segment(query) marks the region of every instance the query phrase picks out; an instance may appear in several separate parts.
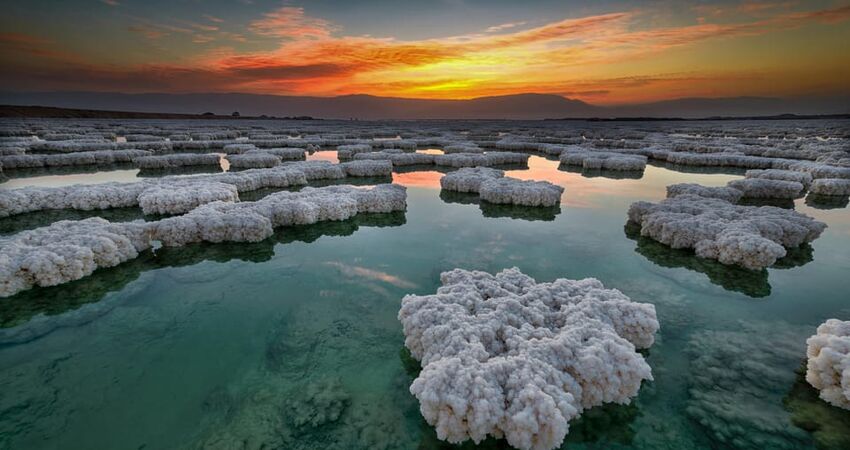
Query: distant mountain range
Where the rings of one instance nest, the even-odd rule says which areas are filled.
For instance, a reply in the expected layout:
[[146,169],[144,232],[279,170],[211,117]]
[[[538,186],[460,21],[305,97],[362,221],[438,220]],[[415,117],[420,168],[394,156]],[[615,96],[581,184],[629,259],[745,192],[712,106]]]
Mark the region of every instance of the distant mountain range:
[[166,93],[131,94],[91,92],[0,92],[0,105],[30,105],[71,108],[158,113],[199,114],[210,112],[219,115],[228,115],[235,111],[246,116],[309,116],[328,119],[545,119],[569,118],[662,117],[697,118],[719,116],[766,116],[784,114],[812,115],[850,113],[850,96],[780,98],[752,97],[710,98],[686,98],[648,103],[617,106],[597,106],[581,101],[548,94],[524,94],[484,97],[465,100],[441,100],[351,95],[332,97],[289,96],[227,93],[170,94]]

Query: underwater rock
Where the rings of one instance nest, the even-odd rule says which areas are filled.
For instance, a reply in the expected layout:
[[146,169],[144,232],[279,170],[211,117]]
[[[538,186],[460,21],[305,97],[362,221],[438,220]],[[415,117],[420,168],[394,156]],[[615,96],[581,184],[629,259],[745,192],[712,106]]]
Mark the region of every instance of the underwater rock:
[[673,248],[693,248],[698,256],[717,260],[725,264],[736,264],[752,270],[758,270],[771,265],[787,254],[786,248],[794,248],[818,238],[825,228],[825,224],[795,211],[769,206],[758,207],[735,205],[719,198],[708,198],[690,194],[683,194],[654,203],[640,201],[632,204],[628,213],[629,221],[641,226],[641,234],[652,238]]
[[[797,449],[810,446],[811,438],[804,430],[792,426],[790,414],[783,409],[781,399],[794,379],[793,367],[797,366],[804,353],[802,338],[807,334],[807,328],[782,323],[741,322],[731,331],[704,330],[693,333],[686,348],[689,361],[687,416],[706,431],[716,447],[747,449]],[[770,335],[770,345],[764,345],[764,335]]]
[[850,321],[842,321],[835,319],[829,319],[817,328],[817,334],[807,339],[807,355],[808,359],[806,379],[814,388],[818,389],[820,398],[833,405],[850,411]]
[[436,427],[439,438],[454,443],[471,439],[477,443],[489,436],[505,437],[512,446],[522,449],[552,449],[561,444],[569,429],[569,422],[586,409],[609,402],[627,404],[637,393],[643,380],[652,379],[651,369],[636,349],[651,346],[659,326],[653,305],[633,302],[619,291],[607,289],[596,279],[578,280],[558,279],[551,283],[538,283],[515,268],[495,274],[457,269],[441,274],[442,285],[434,295],[404,297],[398,319],[403,323],[406,346],[424,367],[409,389],[420,402],[420,409],[427,422]]

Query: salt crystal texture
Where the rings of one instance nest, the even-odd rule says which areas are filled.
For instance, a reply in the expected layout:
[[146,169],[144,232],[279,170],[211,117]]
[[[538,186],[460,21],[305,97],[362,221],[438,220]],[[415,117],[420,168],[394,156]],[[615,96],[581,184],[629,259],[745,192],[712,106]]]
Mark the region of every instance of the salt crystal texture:
[[569,430],[569,422],[587,409],[605,403],[628,404],[637,393],[643,380],[652,380],[651,369],[637,349],[651,347],[659,325],[653,305],[633,302],[618,290],[607,289],[596,279],[573,280],[559,279],[549,283],[539,283],[514,268],[505,270],[494,276],[483,272],[457,269],[441,274],[442,285],[434,295],[409,295],[404,297],[398,317],[403,326],[406,346],[424,367],[409,389],[420,402],[420,410],[427,422],[435,427],[439,438],[455,444],[470,439],[478,444],[489,435],[504,439],[518,449],[548,450],[560,446]]

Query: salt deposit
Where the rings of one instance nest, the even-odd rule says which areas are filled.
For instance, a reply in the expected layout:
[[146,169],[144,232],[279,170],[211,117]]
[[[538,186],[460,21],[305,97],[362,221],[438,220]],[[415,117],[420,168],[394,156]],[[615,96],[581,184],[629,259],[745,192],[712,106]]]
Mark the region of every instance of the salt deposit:
[[488,436],[503,437],[515,448],[542,450],[559,447],[569,431],[569,422],[588,408],[610,402],[626,404],[638,393],[642,380],[652,380],[651,369],[637,349],[651,347],[658,325],[654,305],[633,302],[619,291],[607,289],[596,279],[573,280],[559,279],[551,283],[539,283],[514,268],[505,270],[494,276],[483,272],[456,269],[441,275],[442,285],[434,295],[404,297],[398,317],[403,326],[406,346],[424,368],[409,389],[420,402],[420,410],[427,422],[435,427],[439,438],[455,444],[470,439],[477,443]]
[[188,212],[201,205],[216,201],[235,202],[239,201],[238,192],[235,185],[218,182],[210,182],[194,181],[183,183],[179,182],[156,184],[145,189],[138,197],[138,203],[144,214],[180,214]]
[[246,154],[263,153],[273,155],[284,161],[290,161],[305,160],[305,149],[301,148],[262,148],[264,149],[251,150],[247,151]]
[[717,198],[725,200],[731,203],[737,203],[743,195],[742,191],[729,187],[708,187],[693,183],[680,183],[678,184],[668,185],[666,189],[667,197],[670,198],[687,194],[710,198]]
[[441,188],[445,190],[460,192],[469,192],[478,193],[482,182],[503,177],[505,173],[500,170],[482,167],[476,167],[472,168],[462,168],[444,175],[440,180]]
[[279,157],[268,153],[260,152],[245,153],[237,154],[230,154],[226,156],[231,168],[235,169],[254,168],[270,168],[280,164],[281,161]]
[[404,153],[400,151],[393,152],[388,150],[377,152],[368,152],[355,154],[353,157],[354,160],[387,160],[391,162],[393,166],[426,165],[434,164],[434,159],[435,155],[418,153]]
[[850,410],[850,321],[841,321],[837,319],[829,319],[817,328],[817,334],[807,340],[807,353],[808,361],[807,366],[806,381],[819,391],[820,398],[835,406]]
[[742,192],[743,197],[750,198],[764,198],[787,199],[792,199],[801,197],[805,189],[803,184],[795,181],[789,181],[761,178],[745,178],[728,182],[728,186]]
[[347,176],[358,177],[380,177],[391,176],[393,164],[389,161],[383,160],[357,160],[353,161],[341,163],[339,165]]
[[141,169],[162,169],[189,166],[206,165],[220,165],[220,157],[216,154],[169,154],[163,155],[145,156],[136,158],[132,161]]
[[850,195],[850,179],[841,179],[821,178],[813,181],[810,189],[812,193],[817,195],[840,196],[846,196]]
[[580,166],[587,169],[598,169],[628,171],[641,171],[645,169],[647,161],[646,156],[608,152],[604,152],[577,150],[573,148],[568,148],[567,150],[560,153],[559,159],[561,164],[573,166]]
[[805,188],[808,188],[812,182],[812,176],[808,173],[796,171],[777,169],[754,169],[752,170],[748,170],[745,175],[746,178],[759,178],[776,180],[791,181],[803,184]]
[[487,180],[481,183],[479,194],[482,200],[498,204],[507,204],[531,206],[544,206],[549,207],[559,205],[564,188],[560,186],[544,181],[521,180],[508,177]]
[[356,144],[354,145],[342,145],[337,147],[337,155],[339,159],[351,159],[356,154],[361,153],[372,152],[372,146],[367,144]]
[[49,226],[19,233],[7,239],[0,240],[0,298],[37,286],[53,286],[82,278],[89,275],[99,268],[114,266],[138,256],[138,252],[150,247],[145,237],[144,226],[139,223],[127,223],[113,224],[101,218],[91,218],[79,221],[59,221]]
[[771,265],[786,254],[786,248],[792,248],[818,238],[825,228],[825,224],[795,211],[774,207],[739,206],[718,198],[708,198],[690,194],[681,194],[658,203],[640,202],[633,203],[629,209],[628,216],[630,221],[641,226],[641,234],[675,248],[693,248],[698,256],[717,260],[725,264],[736,264],[749,269],[757,270]]
[[530,155],[520,153],[502,152],[489,152],[487,153],[458,153],[439,155],[435,155],[434,160],[435,164],[440,166],[459,167],[492,166],[496,165],[517,164],[526,164]]
[[0,163],[7,169],[47,167],[90,165],[106,165],[129,162],[137,158],[152,155],[152,152],[143,150],[104,150],[100,151],[81,152],[58,154],[21,154],[0,156]]

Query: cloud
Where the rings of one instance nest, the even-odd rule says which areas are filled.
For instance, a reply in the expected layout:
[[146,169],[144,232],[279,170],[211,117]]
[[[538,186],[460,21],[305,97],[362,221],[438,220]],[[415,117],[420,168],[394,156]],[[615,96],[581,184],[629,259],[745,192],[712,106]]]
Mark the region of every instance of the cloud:
[[118,6],[121,4],[116,0],[99,0],[103,3],[109,6]]
[[324,38],[330,36],[332,29],[331,24],[326,20],[307,16],[304,12],[304,8],[298,7],[285,6],[275,10],[264,14],[262,19],[252,22],[249,27],[254,32],[261,35],[291,38],[297,39],[306,38]]
[[212,22],[218,23],[222,23],[225,21],[222,19],[208,14],[204,14],[202,17]]
[[526,24],[528,22],[522,21],[518,22],[505,23],[493,26],[486,28],[486,32],[490,33],[494,33],[504,31],[509,29],[518,27]]

